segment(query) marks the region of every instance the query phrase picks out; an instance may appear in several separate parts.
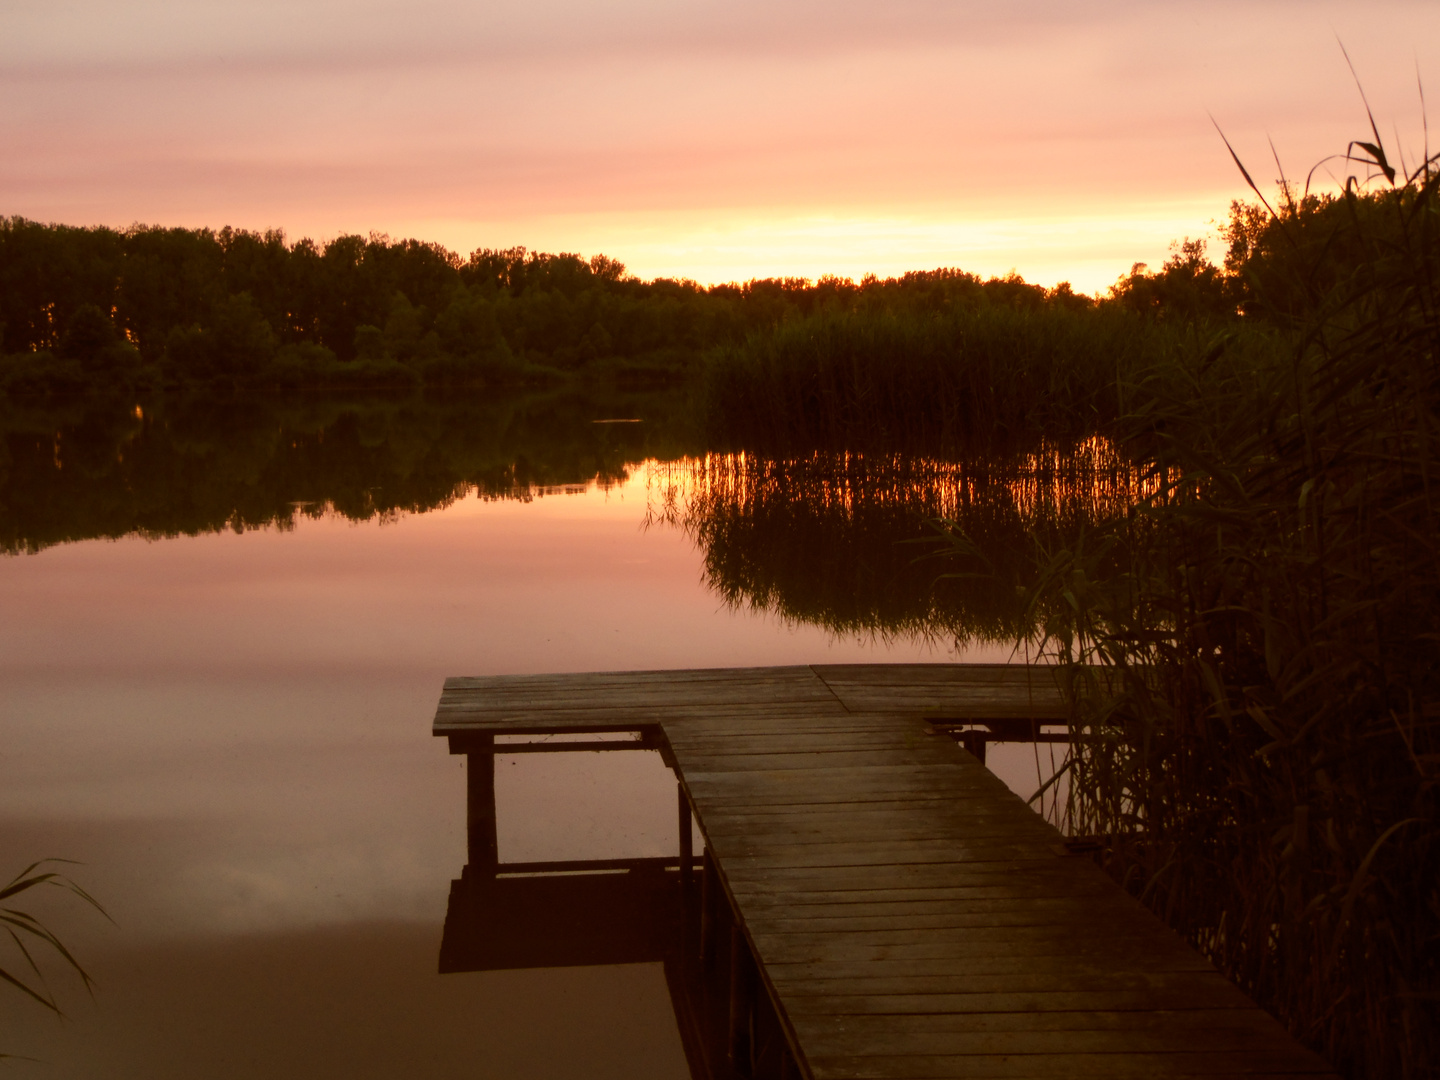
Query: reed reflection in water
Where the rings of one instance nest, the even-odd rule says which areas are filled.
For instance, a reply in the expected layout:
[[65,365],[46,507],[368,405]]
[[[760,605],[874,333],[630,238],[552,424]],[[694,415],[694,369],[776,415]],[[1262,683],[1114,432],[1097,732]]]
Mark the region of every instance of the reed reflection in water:
[[968,644],[1013,645],[1032,636],[1036,613],[1028,610],[1023,592],[1035,573],[1037,548],[1128,514],[1137,501],[1155,490],[1142,465],[1123,458],[1108,440],[1096,437],[1068,447],[1043,444],[1030,451],[976,454],[949,459],[894,453],[825,452],[780,459],[745,453],[712,454],[652,467],[650,519],[678,525],[703,549],[705,582],[732,607],[761,610],[796,624],[820,625],[838,636],[911,637]]

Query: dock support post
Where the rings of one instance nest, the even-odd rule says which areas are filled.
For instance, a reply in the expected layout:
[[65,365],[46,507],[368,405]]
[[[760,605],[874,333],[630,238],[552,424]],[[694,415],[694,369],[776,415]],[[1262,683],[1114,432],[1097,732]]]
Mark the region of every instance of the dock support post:
[[972,730],[960,733],[959,741],[963,748],[973,755],[983,766],[986,762],[986,750],[989,739],[987,733],[979,731]]
[[732,922],[730,940],[730,967],[727,1047],[730,1064],[740,1076],[749,1077],[753,1072],[753,998],[755,977],[748,943],[738,922]]
[[679,857],[680,861],[679,874],[683,891],[688,895],[692,884],[693,876],[693,848],[691,811],[683,786],[677,785],[679,842]]
[[467,750],[467,852],[470,872],[486,878],[494,878],[498,865],[498,846],[496,813],[494,759],[494,736],[486,734],[477,736]]
[[715,865],[711,854],[707,848],[703,857],[701,895],[700,957],[702,970],[709,971],[715,966],[718,906],[721,900]]

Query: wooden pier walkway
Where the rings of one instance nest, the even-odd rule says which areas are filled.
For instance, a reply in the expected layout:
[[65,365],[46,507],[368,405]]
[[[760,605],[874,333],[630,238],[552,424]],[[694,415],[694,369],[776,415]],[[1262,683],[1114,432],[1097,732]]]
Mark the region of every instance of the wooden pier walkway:
[[[731,1075],[796,1074],[812,1078],[1071,1077],[1330,1076],[1330,1070],[1085,857],[1069,853],[1063,838],[949,736],[958,729],[976,749],[1025,725],[1031,737],[1068,715],[1059,689],[1044,669],[973,665],[830,666],[451,679],[446,684],[433,727],[458,752],[489,752],[498,736],[636,731],[667,755],[682,788],[682,874],[690,875],[688,808],[705,836],[702,952],[708,965],[725,968]],[[494,864],[493,794],[485,821],[483,780],[472,786],[472,860]]]

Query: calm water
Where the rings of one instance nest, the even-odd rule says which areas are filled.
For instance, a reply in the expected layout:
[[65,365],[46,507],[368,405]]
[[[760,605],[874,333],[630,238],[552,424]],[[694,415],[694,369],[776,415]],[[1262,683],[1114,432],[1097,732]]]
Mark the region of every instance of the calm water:
[[[42,909],[98,980],[94,1001],[64,976],[53,982],[70,1018],[60,1023],[11,994],[0,1022],[0,1049],[42,1060],[12,1066],[30,1077],[451,1076],[538,1077],[688,1075],[659,965],[436,975],[449,884],[465,862],[463,766],[428,729],[445,675],[821,662],[1008,659],[1007,646],[957,647],[946,633],[927,641],[905,628],[877,636],[848,608],[802,621],[817,585],[807,577],[795,590],[736,579],[737,520],[710,512],[710,531],[675,508],[676,483],[716,464],[633,464],[654,448],[613,442],[576,450],[576,439],[629,440],[580,415],[552,437],[540,423],[518,455],[499,444],[516,432],[489,413],[455,428],[494,450],[480,467],[518,461],[484,482],[455,465],[412,467],[405,492],[385,506],[386,484],[351,475],[343,498],[308,471],[287,489],[284,457],[328,444],[344,467],[335,418],[273,440],[248,469],[212,462],[197,476],[172,447],[168,482],[147,427],[120,425],[78,478],[71,429],[35,422],[10,441],[4,524],[12,547],[53,545],[0,559],[0,724],[0,847],[12,872],[42,855],[81,859],[73,874],[108,906],[114,927],[57,894]],[[502,756],[496,770],[503,861],[674,854],[674,780],[652,753]],[[1028,796],[1039,769],[1030,747],[995,747],[989,764]],[[241,504],[256,528],[147,539],[132,532],[210,529]],[[214,495],[157,506],[143,495],[179,478]],[[802,526],[771,521],[758,533],[761,552]],[[393,425],[368,446],[383,457],[404,442]],[[845,554],[812,560],[853,579]],[[559,465],[532,452],[548,440],[565,452]]]

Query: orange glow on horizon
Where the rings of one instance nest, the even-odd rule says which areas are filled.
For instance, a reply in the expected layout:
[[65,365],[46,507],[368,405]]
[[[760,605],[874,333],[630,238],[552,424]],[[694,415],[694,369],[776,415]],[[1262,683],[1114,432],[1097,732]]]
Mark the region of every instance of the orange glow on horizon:
[[968,220],[950,215],[861,216],[861,212],[805,215],[772,211],[671,214],[649,221],[634,215],[597,215],[542,219],[500,227],[456,221],[415,221],[395,234],[432,239],[463,255],[479,247],[513,246],[490,237],[515,235],[514,244],[541,251],[571,251],[587,256],[602,253],[623,261],[628,272],[644,279],[670,277],[711,285],[771,277],[801,277],[814,280],[828,274],[859,281],[869,273],[885,279],[916,270],[955,267],[987,278],[1017,272],[1028,281],[1051,287],[1065,280],[1080,292],[1103,292],[1138,261],[1157,266],[1167,257],[1170,243],[1188,237],[1212,237],[1234,194],[1222,192],[1190,203],[1088,209],[1069,218],[1060,214]]
[[0,122],[0,213],[71,224],[281,227],[293,238],[376,232],[438,242],[456,251],[509,246],[613,256],[640,277],[673,276],[709,283],[773,276],[885,276],[942,266],[1100,292],[1138,261],[1159,264],[1173,241],[1205,235],[1247,191],[1209,120],[1213,115],[1262,183],[1271,179],[1270,136],[1294,176],[1368,132],[1364,111],[1334,37],[1346,43],[1386,137],[1393,127],[1412,158],[1421,146],[1417,80],[1440,80],[1440,6],[1408,0],[1322,0],[1299,9],[1283,0],[1146,5],[1117,0],[1081,9],[1052,0],[1005,6],[901,0],[882,6],[852,0],[665,4],[655,0],[479,0],[379,0],[337,11],[332,0],[236,5],[226,0],[158,0],[138,11],[80,0],[63,10],[35,4],[7,14],[0,73],[10,104]]

